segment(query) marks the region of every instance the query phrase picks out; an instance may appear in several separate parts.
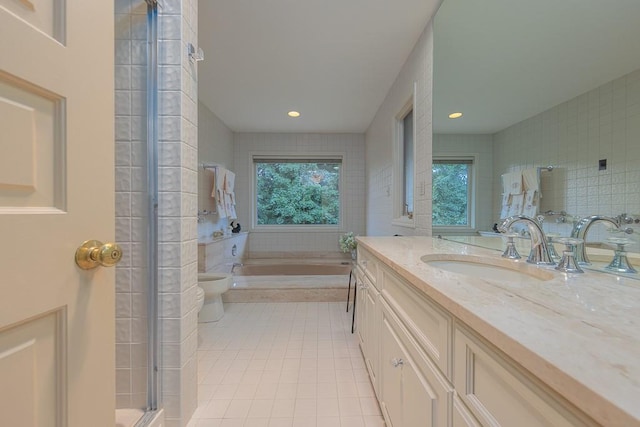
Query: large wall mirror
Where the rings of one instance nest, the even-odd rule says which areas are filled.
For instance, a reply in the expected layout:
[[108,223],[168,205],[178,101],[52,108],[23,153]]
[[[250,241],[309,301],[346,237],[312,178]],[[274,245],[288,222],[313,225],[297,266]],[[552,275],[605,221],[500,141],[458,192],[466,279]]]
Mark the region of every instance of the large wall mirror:
[[[466,182],[453,190],[468,194],[467,205],[448,217],[434,217],[434,234],[450,231],[469,234],[489,229],[500,219],[503,188],[501,174],[525,169],[552,166],[552,171],[543,170],[540,175],[542,195],[538,205],[539,212],[566,212],[568,216],[549,214],[545,220],[546,230],[566,235],[571,231],[572,219],[596,214],[614,216],[623,213],[640,215],[640,56],[640,1],[634,0],[444,0],[434,20],[434,70],[433,129],[434,183],[443,177],[467,174]],[[462,112],[461,119],[447,118],[453,112]],[[606,232],[595,230],[593,238],[603,238]],[[639,227],[633,238],[637,241],[640,231]],[[637,244],[629,250],[640,252]],[[437,194],[434,186],[434,213]],[[460,207],[460,200],[451,204]]]

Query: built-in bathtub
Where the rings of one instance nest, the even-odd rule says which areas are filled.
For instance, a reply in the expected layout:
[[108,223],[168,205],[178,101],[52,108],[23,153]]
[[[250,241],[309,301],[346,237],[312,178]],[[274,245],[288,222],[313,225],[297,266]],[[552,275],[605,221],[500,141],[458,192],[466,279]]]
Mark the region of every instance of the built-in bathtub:
[[346,264],[314,264],[301,263],[297,264],[248,264],[234,270],[235,276],[323,276],[348,275],[351,268],[350,263]]
[[351,266],[351,262],[340,259],[336,260],[306,261],[294,260],[288,259],[273,259],[245,260],[244,265],[233,268],[234,282],[230,290],[223,294],[223,301],[227,302],[290,301],[337,301],[346,300],[347,288]]

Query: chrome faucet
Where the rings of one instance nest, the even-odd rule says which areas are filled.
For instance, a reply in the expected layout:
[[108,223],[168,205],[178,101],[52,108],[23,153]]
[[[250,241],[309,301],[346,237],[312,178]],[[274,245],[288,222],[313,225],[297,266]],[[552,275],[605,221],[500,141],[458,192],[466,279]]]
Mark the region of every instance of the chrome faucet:
[[526,262],[541,265],[555,265],[547,244],[547,239],[541,226],[536,220],[524,215],[515,215],[504,219],[498,227],[499,231],[503,233],[507,232],[512,225],[517,222],[525,222],[528,227],[529,233],[531,237],[531,250]]
[[582,239],[584,241],[578,245],[576,249],[576,261],[578,264],[589,265],[591,263],[587,256],[586,249],[586,235],[591,226],[596,222],[607,222],[613,225],[616,229],[620,229],[619,222],[615,219],[610,217],[598,215],[593,215],[581,219],[575,224],[571,233],[571,237]]

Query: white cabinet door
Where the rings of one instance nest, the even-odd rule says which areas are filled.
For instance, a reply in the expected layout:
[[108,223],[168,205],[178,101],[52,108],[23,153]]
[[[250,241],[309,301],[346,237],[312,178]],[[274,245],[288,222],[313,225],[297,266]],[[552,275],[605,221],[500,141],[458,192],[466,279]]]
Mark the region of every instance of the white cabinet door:
[[379,294],[375,288],[365,279],[365,291],[362,302],[364,306],[365,319],[366,337],[367,337],[365,362],[375,391],[378,392],[379,348],[379,319],[380,317],[378,299],[379,299]]
[[438,371],[435,365],[419,348],[386,304],[382,301],[381,361],[380,378],[383,410],[389,422],[395,427],[448,427],[449,409],[449,401],[453,392],[447,381]]
[[398,364],[404,355],[403,351],[387,318],[383,315],[380,340],[381,351],[380,384],[381,395],[380,396],[381,409],[385,417],[387,423],[387,427],[402,427],[402,366]]
[[86,240],[112,241],[114,237],[114,55],[113,1],[51,0],[0,0],[0,234],[2,242],[0,246],[0,425],[10,427],[63,427],[113,426],[115,422],[115,374],[114,269],[80,270],[73,261],[76,248]]
[[506,359],[486,346],[467,329],[455,328],[455,385],[457,392],[466,405],[485,426],[504,427],[516,426],[521,427],[572,427],[597,425],[576,410],[572,410],[570,404],[557,395],[553,396],[551,390],[543,390]]

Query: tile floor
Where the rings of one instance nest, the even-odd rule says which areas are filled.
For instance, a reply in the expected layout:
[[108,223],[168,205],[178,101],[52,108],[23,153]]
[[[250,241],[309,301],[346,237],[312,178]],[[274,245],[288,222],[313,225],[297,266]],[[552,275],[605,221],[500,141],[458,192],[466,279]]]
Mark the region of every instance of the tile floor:
[[350,334],[351,312],[345,313],[345,303],[225,303],[225,316],[219,322],[199,325],[198,367],[199,371],[198,407],[187,427],[385,427],[360,351],[356,334]]

